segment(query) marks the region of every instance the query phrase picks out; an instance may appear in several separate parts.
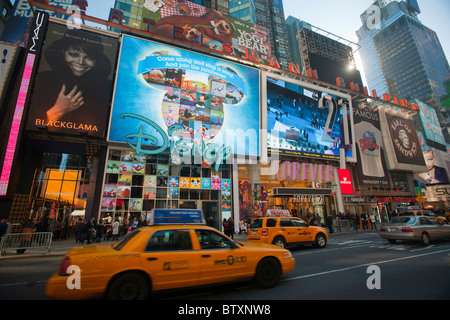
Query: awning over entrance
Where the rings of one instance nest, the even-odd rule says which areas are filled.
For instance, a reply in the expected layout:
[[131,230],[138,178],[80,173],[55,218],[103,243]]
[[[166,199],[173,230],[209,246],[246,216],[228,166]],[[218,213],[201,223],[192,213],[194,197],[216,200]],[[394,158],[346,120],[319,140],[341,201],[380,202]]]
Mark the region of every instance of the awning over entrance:
[[319,196],[330,196],[331,194],[331,188],[291,188],[277,187],[272,189],[272,195],[276,197],[280,197],[284,196],[289,197],[304,195]]

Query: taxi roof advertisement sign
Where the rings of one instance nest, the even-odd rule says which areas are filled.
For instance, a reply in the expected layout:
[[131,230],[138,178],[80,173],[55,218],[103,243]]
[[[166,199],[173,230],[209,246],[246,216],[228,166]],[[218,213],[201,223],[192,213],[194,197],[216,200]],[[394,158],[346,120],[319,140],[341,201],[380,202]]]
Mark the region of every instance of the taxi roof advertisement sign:
[[169,224],[205,224],[205,219],[204,221],[202,210],[198,209],[153,209],[150,214],[150,225]]

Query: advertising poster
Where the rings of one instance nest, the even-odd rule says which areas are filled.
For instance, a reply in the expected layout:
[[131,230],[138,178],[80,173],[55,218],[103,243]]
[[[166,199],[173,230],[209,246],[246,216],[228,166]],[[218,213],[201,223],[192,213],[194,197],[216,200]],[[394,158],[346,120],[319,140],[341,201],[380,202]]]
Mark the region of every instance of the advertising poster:
[[424,172],[426,168],[419,139],[416,128],[412,119],[406,118],[406,116],[400,112],[396,112],[383,108],[380,111],[380,123],[382,131],[384,144],[386,147],[386,153],[390,155],[387,159],[387,162],[390,170],[404,170],[416,172]]
[[386,173],[385,163],[383,154],[384,148],[381,130],[379,120],[379,114],[377,106],[365,102],[355,103],[353,105],[353,116],[357,155],[358,161],[356,165],[358,176],[359,184],[367,186],[389,187],[389,180]]
[[418,182],[419,187],[423,188],[424,186],[428,185],[449,183],[450,155],[446,152],[436,149],[428,145],[422,132],[418,132],[419,140],[420,141],[423,155],[426,165],[426,170],[423,172],[414,175],[415,180]]
[[342,147],[346,148],[346,156],[351,157],[352,151],[350,147],[344,147],[343,131],[343,118],[342,109],[335,104],[335,108],[319,108],[319,99],[326,96],[332,101],[336,102],[337,99],[325,93],[312,90],[298,86],[297,90],[293,91],[286,88],[286,84],[282,81],[272,81],[270,78],[267,82],[267,113],[268,151],[282,154],[327,159],[340,159],[339,149]]
[[[5,30],[2,36],[1,40],[7,42],[23,47],[26,45],[30,32],[29,28],[30,28],[31,19],[34,13],[28,3],[28,0],[15,0],[11,13],[8,18]],[[41,2],[65,9],[67,10],[72,4],[73,0],[44,0],[39,2]],[[55,12],[48,11],[50,16],[56,16]]]
[[420,112],[419,115],[424,131],[426,140],[429,145],[442,150],[446,151],[446,144],[445,139],[442,132],[438,117],[435,109],[429,106],[417,99],[414,100],[418,104]]
[[13,69],[16,61],[17,55],[17,46],[4,43],[0,43],[0,51],[2,54],[0,61],[0,99],[2,99],[5,86],[8,83],[7,80],[11,74],[11,69]]
[[126,143],[134,149],[137,154],[154,154],[162,152],[169,148],[172,163],[190,162],[193,156],[194,162],[208,165],[225,163],[233,154],[252,156],[259,156],[259,121],[260,115],[259,82],[259,71],[251,68],[188,51],[125,35],[123,38],[110,122],[109,141]]
[[143,5],[143,19],[147,22],[146,26],[148,31],[170,38],[179,40],[240,57],[245,57],[248,49],[254,61],[255,57],[261,63],[269,63],[271,58],[271,48],[267,29],[250,23],[231,16],[225,15],[218,11],[210,9],[190,1],[182,1],[176,0],[170,1],[150,0],[146,0]]
[[81,29],[69,29],[64,25],[51,23],[48,28],[42,54],[29,109],[26,130],[37,130],[45,126],[49,132],[54,132],[77,135],[82,131],[92,136],[101,137],[105,136],[113,85],[112,76],[117,54],[118,39],[101,34]]
[[341,193],[344,195],[349,195],[354,194],[353,187],[350,170],[346,169],[338,169],[339,183],[340,183]]

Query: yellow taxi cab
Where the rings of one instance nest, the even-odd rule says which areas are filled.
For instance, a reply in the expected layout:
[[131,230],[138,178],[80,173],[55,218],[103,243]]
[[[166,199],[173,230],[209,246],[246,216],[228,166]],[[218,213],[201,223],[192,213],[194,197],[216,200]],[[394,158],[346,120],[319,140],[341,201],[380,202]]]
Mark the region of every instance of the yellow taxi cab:
[[269,244],[273,244],[283,248],[287,246],[295,245],[312,244],[320,248],[325,247],[328,240],[328,234],[325,228],[310,225],[301,219],[296,217],[292,217],[289,213],[283,213],[280,215],[273,215],[262,217],[258,217],[253,220],[250,225],[247,237],[247,242],[259,242]]
[[184,210],[154,209],[152,215],[152,225],[134,230],[117,243],[72,248],[64,257],[59,271],[52,275],[46,285],[46,296],[57,299],[84,299],[103,298],[119,300],[124,299],[147,299],[153,291],[205,285],[238,280],[253,279],[258,286],[269,288],[277,284],[281,275],[293,271],[295,264],[295,260],[289,251],[272,245],[242,243],[236,242],[217,230],[205,225],[201,210]]
[[426,210],[409,210],[407,211],[403,211],[398,214],[398,216],[426,216],[435,219],[444,224],[448,222],[446,218],[447,217],[436,215],[434,212]]

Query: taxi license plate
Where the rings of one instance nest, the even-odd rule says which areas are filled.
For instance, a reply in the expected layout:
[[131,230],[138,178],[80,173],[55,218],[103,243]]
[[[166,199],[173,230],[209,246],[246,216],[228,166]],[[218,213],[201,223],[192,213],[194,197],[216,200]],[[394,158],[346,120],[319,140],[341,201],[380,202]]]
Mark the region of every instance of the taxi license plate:
[[252,233],[254,236],[257,232],[258,231],[252,231]]

